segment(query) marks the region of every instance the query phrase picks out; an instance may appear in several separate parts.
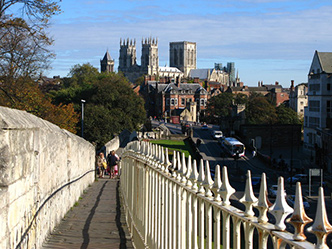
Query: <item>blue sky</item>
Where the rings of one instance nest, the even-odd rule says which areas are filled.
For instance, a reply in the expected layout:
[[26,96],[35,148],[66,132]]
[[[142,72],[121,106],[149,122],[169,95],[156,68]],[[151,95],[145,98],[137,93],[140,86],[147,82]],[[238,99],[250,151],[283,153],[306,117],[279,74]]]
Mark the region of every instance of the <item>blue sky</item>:
[[170,0],[166,1],[152,0],[124,0],[118,1],[96,0],[65,0],[60,3],[63,13],[53,18],[49,34],[55,39],[55,44],[51,49],[55,52],[56,58],[52,63],[52,69],[46,72],[47,76],[59,75],[63,77],[67,75],[72,67],[77,64],[90,63],[100,70],[100,61],[107,50],[115,60],[116,69],[118,64],[120,38],[125,39],[137,39],[137,61],[140,65],[141,47],[141,39],[148,37],[158,38],[159,44],[159,66],[169,65],[169,43],[176,41],[191,41],[197,43],[197,68],[213,68],[216,62],[225,65],[229,62],[234,62],[242,82],[250,86],[256,86],[258,81],[262,81],[266,84],[273,84],[276,80],[285,87],[289,87],[291,80],[295,80],[295,85],[307,81],[307,75],[315,50],[322,52],[332,52],[332,0],[322,0],[318,1],[306,0],[291,1],[281,0],[231,0],[184,0],[180,1]]

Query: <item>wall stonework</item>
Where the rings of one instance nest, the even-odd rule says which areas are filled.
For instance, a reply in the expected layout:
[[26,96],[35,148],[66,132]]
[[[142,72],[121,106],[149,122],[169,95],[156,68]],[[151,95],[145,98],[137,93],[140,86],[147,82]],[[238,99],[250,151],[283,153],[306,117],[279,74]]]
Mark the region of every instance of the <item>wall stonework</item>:
[[0,235],[0,248],[41,248],[43,242],[47,236],[79,198],[90,183],[94,182],[95,149],[93,145],[81,138],[47,121],[25,112],[4,107],[0,107]]

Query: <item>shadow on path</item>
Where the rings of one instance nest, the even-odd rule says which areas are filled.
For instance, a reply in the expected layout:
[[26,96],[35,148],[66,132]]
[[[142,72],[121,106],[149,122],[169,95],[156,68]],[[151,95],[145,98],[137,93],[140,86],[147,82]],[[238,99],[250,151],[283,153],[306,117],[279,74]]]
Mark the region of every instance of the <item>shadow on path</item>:
[[91,210],[89,215],[85,223],[84,227],[82,231],[83,239],[84,239],[82,244],[80,248],[83,249],[87,249],[90,241],[89,230],[90,225],[93,217],[96,211],[96,207],[97,208],[100,201],[100,198],[108,181],[106,181],[103,185],[96,199],[96,200],[95,204]]
[[116,211],[116,222],[119,233],[121,243],[120,244],[119,248],[121,249],[125,249],[127,248],[126,241],[126,236],[125,232],[123,228],[123,224],[121,221],[121,203],[119,191],[120,187],[120,181],[117,182],[116,193],[117,204]]

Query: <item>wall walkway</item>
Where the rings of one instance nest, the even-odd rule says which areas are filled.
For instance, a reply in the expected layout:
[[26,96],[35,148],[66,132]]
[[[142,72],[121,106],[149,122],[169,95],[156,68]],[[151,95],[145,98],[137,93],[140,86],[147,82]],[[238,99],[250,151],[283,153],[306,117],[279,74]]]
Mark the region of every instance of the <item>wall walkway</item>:
[[44,249],[54,249],[58,248],[75,249],[96,248],[100,249],[105,248],[134,248],[132,244],[130,235],[126,226],[126,222],[123,210],[121,207],[121,200],[119,192],[119,187],[120,183],[119,179],[107,179],[103,178],[93,183],[85,192],[77,203],[66,215],[60,224],[55,228],[47,239],[43,246]]

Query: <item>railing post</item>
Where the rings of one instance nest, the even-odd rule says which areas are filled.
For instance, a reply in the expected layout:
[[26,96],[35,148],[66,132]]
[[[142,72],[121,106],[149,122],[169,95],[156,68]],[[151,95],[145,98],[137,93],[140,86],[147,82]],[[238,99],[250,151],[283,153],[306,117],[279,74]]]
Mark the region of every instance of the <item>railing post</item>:
[[[230,249],[230,244],[231,240],[230,235],[230,217],[229,213],[225,212],[222,212],[222,216],[223,220],[222,219],[223,227],[223,239],[222,244],[224,249]],[[232,247],[235,248],[235,246]]]
[[[221,235],[220,237],[221,231],[221,221],[220,216],[221,218],[220,209],[215,207],[214,208],[214,233],[213,237],[214,245],[214,249],[220,249],[221,239]],[[225,229],[225,227],[222,228]]]
[[146,166],[144,173],[145,177],[144,181],[145,187],[145,194],[144,198],[145,202],[144,218],[144,225],[143,223],[144,231],[144,236],[145,242],[147,242],[149,237],[149,231],[150,219],[149,221],[150,215],[149,216],[150,210],[150,201],[149,177],[149,171],[147,167]]

